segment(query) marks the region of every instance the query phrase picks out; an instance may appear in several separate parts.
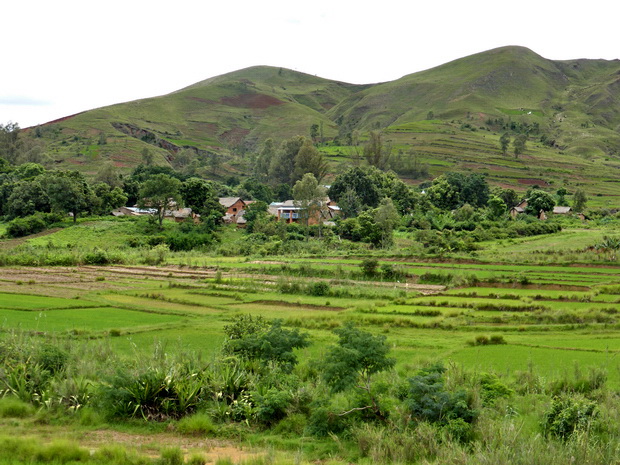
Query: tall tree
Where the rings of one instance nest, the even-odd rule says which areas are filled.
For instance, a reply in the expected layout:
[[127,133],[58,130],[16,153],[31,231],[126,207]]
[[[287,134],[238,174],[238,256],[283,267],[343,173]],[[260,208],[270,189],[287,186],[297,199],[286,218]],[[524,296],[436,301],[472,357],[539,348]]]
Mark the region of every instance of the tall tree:
[[318,218],[320,226],[321,222],[321,210],[324,205],[324,201],[326,197],[326,192],[325,188],[319,185],[315,176],[311,173],[306,173],[301,180],[297,181],[293,189],[293,195],[295,204],[301,208],[302,217],[306,227],[309,225],[310,218]]
[[17,158],[19,154],[20,141],[19,136],[20,129],[18,123],[8,122],[6,125],[0,124],[0,156],[13,164],[17,163]]
[[195,212],[206,218],[207,217],[213,215],[219,219],[224,215],[225,211],[224,207],[219,202],[218,197],[215,189],[211,182],[198,178],[190,178],[182,183],[180,187],[180,192],[184,205],[190,208]]
[[287,184],[292,185],[295,181],[295,163],[296,157],[305,140],[304,136],[297,136],[283,141],[270,162],[269,173],[269,179],[271,184],[275,186],[279,184]]
[[156,210],[156,215],[160,229],[162,228],[165,212],[181,202],[181,197],[180,193],[181,185],[181,181],[165,174],[156,174],[144,182],[141,187],[139,193],[139,206],[143,208],[152,208]]
[[547,212],[551,211],[555,205],[555,200],[552,195],[542,190],[536,189],[538,190],[534,190],[528,198],[528,205],[526,209],[528,213],[534,215],[538,215],[541,210]]
[[378,131],[371,131],[369,134],[369,140],[364,144],[363,153],[365,158],[369,165],[374,166],[381,170],[385,169],[388,167],[392,153],[392,145],[390,141],[386,141],[382,132]]
[[577,212],[582,212],[586,208],[587,200],[587,196],[585,192],[581,189],[577,189],[573,195],[573,209]]
[[70,213],[75,223],[79,214],[86,211],[90,211],[94,203],[94,194],[92,190],[81,173],[73,171],[57,172],[49,172],[43,175],[44,180],[42,182],[49,197],[52,210]]
[[502,154],[506,155],[511,141],[510,136],[507,132],[504,132],[500,137],[499,141]]
[[299,150],[295,157],[294,180],[301,180],[306,173],[312,173],[318,182],[320,183],[327,173],[328,169],[328,165],[322,153],[314,146],[310,140],[305,140]]
[[254,178],[261,182],[267,182],[269,178],[270,164],[275,155],[276,148],[273,139],[269,138],[264,142],[262,149],[256,157],[253,169]]
[[513,146],[514,154],[515,158],[518,158],[519,155],[523,154],[526,148],[527,136],[524,134],[520,134],[515,137],[515,138],[513,142]]

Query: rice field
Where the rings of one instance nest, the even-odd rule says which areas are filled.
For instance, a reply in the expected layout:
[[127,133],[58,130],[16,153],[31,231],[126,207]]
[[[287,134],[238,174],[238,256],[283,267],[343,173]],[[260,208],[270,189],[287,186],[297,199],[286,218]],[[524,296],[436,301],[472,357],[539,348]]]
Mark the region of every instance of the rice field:
[[[282,319],[285,325],[300,328],[309,333],[314,343],[299,354],[302,360],[320,356],[326,343],[336,340],[332,330],[348,320],[388,338],[401,368],[435,360],[479,370],[503,373],[533,369],[551,377],[576,367],[604,367],[613,386],[620,386],[620,267],[613,266],[554,266],[380,260],[398,266],[407,276],[395,281],[356,276],[362,259],[288,259],[284,268],[280,259],[260,263],[228,259],[206,267],[99,267],[28,269],[29,281],[23,284],[25,268],[4,269],[0,281],[0,331],[20,330],[63,337],[106,338],[120,351],[149,350],[155,342],[214,355],[223,341],[223,326],[235,315],[244,313]],[[476,339],[490,340],[493,335],[500,336],[502,344],[476,344]],[[445,284],[423,284],[423,276]],[[316,282],[325,283],[316,296]]]

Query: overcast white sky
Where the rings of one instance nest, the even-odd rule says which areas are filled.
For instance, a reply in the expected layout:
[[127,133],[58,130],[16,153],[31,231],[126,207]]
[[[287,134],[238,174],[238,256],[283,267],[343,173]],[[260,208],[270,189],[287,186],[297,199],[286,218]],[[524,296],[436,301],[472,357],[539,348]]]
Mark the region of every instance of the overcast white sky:
[[175,0],[12,0],[1,7],[0,123],[16,122],[23,128],[100,106],[165,94],[210,77],[255,65],[279,66],[351,83],[367,83],[391,80],[465,56],[504,45],[522,45],[549,59],[595,58],[620,59],[618,24],[620,5],[616,0],[592,0],[580,3],[552,0],[499,1],[495,0],[449,0],[437,1],[393,0],[374,1],[358,0],[235,0]]

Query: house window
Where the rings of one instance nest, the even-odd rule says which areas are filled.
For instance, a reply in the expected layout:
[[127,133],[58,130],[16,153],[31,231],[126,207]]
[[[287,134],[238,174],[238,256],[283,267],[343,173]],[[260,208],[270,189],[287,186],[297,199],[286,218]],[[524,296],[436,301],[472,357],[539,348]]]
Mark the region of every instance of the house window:
[[290,213],[286,212],[284,212],[281,214],[281,218],[288,219],[290,219]]

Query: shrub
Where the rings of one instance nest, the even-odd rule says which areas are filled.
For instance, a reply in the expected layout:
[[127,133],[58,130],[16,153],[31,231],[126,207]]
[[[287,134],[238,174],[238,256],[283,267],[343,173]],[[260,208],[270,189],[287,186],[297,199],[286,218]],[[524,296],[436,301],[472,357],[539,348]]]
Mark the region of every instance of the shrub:
[[178,423],[176,428],[181,434],[190,435],[198,435],[205,436],[214,434],[216,432],[216,428],[210,416],[202,411],[189,416],[183,417]]
[[256,420],[263,425],[270,426],[284,418],[286,415],[286,411],[291,402],[292,398],[291,394],[286,391],[281,391],[273,388],[262,394],[255,392],[252,393],[252,398],[254,402],[255,414]]
[[328,283],[324,281],[318,281],[308,286],[308,294],[312,296],[325,296],[329,295],[330,287]]
[[364,259],[360,265],[362,272],[364,276],[372,277],[373,276],[377,273],[378,265],[378,260],[374,258],[366,258],[368,259]]
[[589,429],[598,416],[598,409],[596,403],[579,397],[555,397],[549,409],[544,415],[542,422],[542,428],[545,436],[551,436],[563,440],[567,440],[575,433]]
[[157,463],[159,465],[183,465],[184,461],[183,454],[180,448],[176,447],[170,447],[168,448],[164,448],[161,452],[161,456]]
[[477,416],[477,411],[471,407],[466,391],[449,392],[445,387],[443,376],[445,369],[440,365],[435,365],[428,368],[421,370],[419,374],[409,379],[409,388],[405,404],[414,418],[419,421],[428,421],[434,423],[446,424],[449,420],[461,419],[468,423],[473,422]]
[[14,397],[6,397],[0,399],[0,418],[24,418],[30,416],[34,414],[34,408],[32,405],[22,401]]

